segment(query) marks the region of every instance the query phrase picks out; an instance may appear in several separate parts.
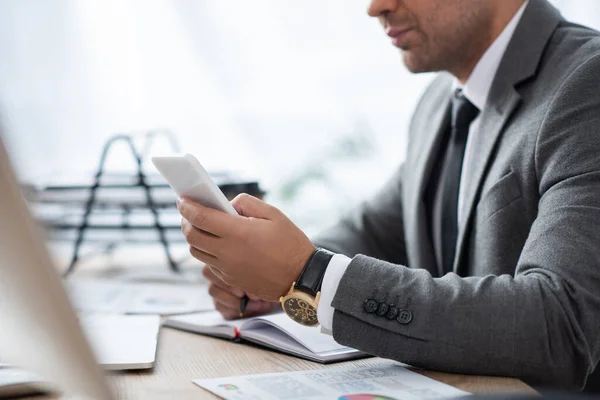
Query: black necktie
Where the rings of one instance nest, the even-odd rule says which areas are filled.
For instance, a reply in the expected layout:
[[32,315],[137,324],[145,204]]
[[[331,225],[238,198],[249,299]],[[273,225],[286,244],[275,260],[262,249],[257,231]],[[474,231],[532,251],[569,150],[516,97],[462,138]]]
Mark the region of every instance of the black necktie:
[[480,111],[463,95],[462,90],[458,90],[453,94],[452,105],[451,134],[448,144],[444,166],[443,179],[440,183],[442,192],[441,213],[442,254],[443,273],[452,271],[456,251],[458,231],[458,201],[462,167],[470,125],[477,116]]

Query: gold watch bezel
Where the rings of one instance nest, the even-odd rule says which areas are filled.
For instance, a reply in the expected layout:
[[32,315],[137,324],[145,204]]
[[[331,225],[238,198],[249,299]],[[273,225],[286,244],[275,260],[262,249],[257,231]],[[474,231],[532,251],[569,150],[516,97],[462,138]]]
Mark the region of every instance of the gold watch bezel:
[[310,326],[314,327],[319,325],[317,317],[316,319],[315,317],[316,323],[309,324],[300,322],[291,316],[287,311],[284,305],[287,300],[292,299],[296,299],[304,301],[314,308],[316,314],[320,298],[320,292],[314,297],[307,293],[296,289],[295,288],[296,281],[291,286],[290,290],[285,295],[280,297],[279,301],[285,313],[296,322],[306,326]]

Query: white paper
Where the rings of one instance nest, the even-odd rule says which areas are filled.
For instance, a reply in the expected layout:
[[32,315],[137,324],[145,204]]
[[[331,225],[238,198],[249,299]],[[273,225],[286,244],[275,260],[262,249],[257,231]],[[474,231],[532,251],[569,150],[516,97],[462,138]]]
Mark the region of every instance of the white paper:
[[319,329],[315,327],[309,327],[301,325],[294,321],[285,314],[279,313],[253,319],[257,321],[268,321],[277,326],[288,335],[294,338],[300,343],[314,353],[318,354],[336,351],[349,351],[348,347],[338,344],[331,336],[321,333]]
[[308,354],[307,350],[319,356],[331,356],[356,352],[356,350],[340,345],[329,335],[322,334],[318,328],[303,326],[295,322],[283,313],[279,313],[258,317],[228,321],[223,318],[217,311],[169,317],[164,325],[195,332],[219,336],[232,336],[234,327],[241,329],[241,338],[260,344],[296,354]]
[[350,368],[323,369],[283,373],[277,373],[199,380],[192,381],[197,385],[227,400],[284,400],[319,400],[323,399],[350,400],[410,400],[448,398],[470,395],[468,393],[416,373],[394,363],[389,362],[375,367],[369,366]]
[[212,299],[208,293],[206,285],[138,283],[131,283],[103,280],[69,280],[66,285],[75,308],[82,312],[91,312],[131,314],[153,314],[170,315],[212,310],[214,306]]

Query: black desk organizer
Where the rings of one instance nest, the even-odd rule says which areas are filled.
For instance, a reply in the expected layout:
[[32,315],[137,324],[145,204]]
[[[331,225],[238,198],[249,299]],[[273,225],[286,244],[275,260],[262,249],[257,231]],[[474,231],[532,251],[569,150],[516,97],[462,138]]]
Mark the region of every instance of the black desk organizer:
[[[144,171],[144,163],[156,137],[161,136],[168,138],[172,152],[179,152],[179,146],[170,131],[152,131],[137,135],[119,134],[111,137],[104,146],[98,167],[92,184],[64,184],[30,188],[29,197],[36,207],[58,206],[69,211],[63,217],[51,219],[38,215],[47,229],[55,233],[53,240],[73,240],[62,238],[56,233],[75,232],[73,254],[64,276],[72,274],[81,258],[81,248],[86,241],[101,242],[109,252],[122,243],[139,243],[158,242],[164,250],[170,269],[174,272],[180,272],[179,263],[172,257],[171,244],[178,241],[183,243],[183,236],[168,237],[170,232],[180,233],[180,223],[166,223],[161,221],[161,215],[178,214],[175,203],[176,196],[160,175]],[[224,193],[230,199],[241,193],[262,197],[264,193],[257,182],[237,179],[228,173],[210,174]],[[135,163],[135,171],[131,174],[110,174],[105,168],[108,156],[114,145],[121,142],[126,145]],[[157,238],[141,238],[118,240],[114,238],[86,239],[86,233],[103,231],[107,232],[114,231],[129,232],[134,231],[153,231],[157,233]],[[133,214],[149,211],[151,222],[146,224],[132,224],[130,219]],[[92,217],[98,214],[105,216],[121,216],[120,223],[95,223]],[[114,196],[103,197],[98,194],[103,190],[119,191],[121,198]],[[83,211],[79,221],[67,220],[76,210]],[[142,151],[139,150],[140,145],[136,145],[136,140],[141,138]]]

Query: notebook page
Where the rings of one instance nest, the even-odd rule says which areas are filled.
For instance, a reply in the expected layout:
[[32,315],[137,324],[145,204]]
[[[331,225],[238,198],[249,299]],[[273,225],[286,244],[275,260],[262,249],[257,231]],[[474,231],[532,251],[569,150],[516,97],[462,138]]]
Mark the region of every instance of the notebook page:
[[270,325],[270,324],[263,323],[249,330],[243,330],[242,338],[248,341],[290,354],[310,359],[314,361],[317,360],[322,361],[318,354],[314,353],[306,347],[295,340],[286,333]]
[[235,338],[236,335],[235,330],[239,331],[240,327],[249,319],[244,319],[228,321],[223,318],[220,313],[216,312],[204,312],[192,314],[174,316],[170,317],[165,321],[164,326],[172,327],[198,333],[223,337],[230,338]]
[[254,327],[258,328],[266,323],[277,327],[288,335],[307,348],[312,352],[317,354],[329,352],[348,351],[354,350],[336,343],[332,336],[321,333],[319,327],[308,327],[298,324],[283,313],[279,313],[262,317],[254,318],[246,322],[242,328],[243,336],[244,332],[253,330]]

